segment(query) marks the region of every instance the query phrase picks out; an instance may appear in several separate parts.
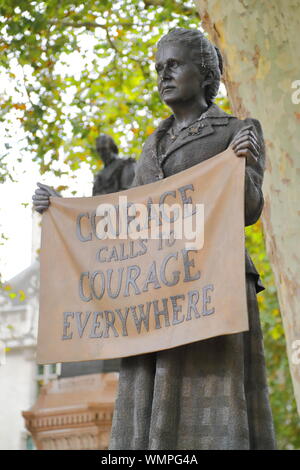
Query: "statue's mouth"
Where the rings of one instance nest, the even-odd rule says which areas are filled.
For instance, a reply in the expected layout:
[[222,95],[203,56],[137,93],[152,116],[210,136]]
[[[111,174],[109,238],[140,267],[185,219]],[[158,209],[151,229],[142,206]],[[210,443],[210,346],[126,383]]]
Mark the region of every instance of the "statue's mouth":
[[169,85],[162,88],[164,89],[162,90],[163,92],[172,90],[176,88],[177,87]]

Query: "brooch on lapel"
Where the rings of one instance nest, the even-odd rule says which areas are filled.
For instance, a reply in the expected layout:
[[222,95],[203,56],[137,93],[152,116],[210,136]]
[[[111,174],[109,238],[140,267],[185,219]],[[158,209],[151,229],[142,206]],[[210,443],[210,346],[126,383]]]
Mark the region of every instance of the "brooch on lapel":
[[188,136],[191,136],[200,134],[202,130],[205,126],[204,122],[196,126],[195,125],[191,126],[188,130]]

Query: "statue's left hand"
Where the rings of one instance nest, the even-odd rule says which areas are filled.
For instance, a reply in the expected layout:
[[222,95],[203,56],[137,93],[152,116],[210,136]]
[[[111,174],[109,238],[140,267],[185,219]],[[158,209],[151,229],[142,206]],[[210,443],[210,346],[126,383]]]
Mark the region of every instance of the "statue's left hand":
[[235,153],[239,157],[246,157],[246,164],[250,165],[257,162],[259,156],[260,148],[257,137],[251,125],[241,129],[235,136],[232,141],[230,145]]
[[37,183],[38,188],[35,191],[34,195],[32,196],[33,206],[36,211],[42,214],[43,212],[49,208],[50,202],[50,197],[53,196],[57,197],[61,197],[61,195],[51,187],[47,185],[41,183]]

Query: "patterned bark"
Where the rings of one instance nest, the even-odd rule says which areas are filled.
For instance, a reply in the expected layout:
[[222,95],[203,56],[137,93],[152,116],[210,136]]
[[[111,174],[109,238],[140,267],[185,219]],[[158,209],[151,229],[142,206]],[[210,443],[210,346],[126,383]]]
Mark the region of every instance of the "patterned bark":
[[300,77],[300,51],[298,38],[300,27],[300,2],[296,0],[287,0],[283,3],[276,0],[265,2],[257,0],[233,0],[229,2],[218,0],[195,0],[205,30],[209,32],[210,38],[221,50],[225,64],[225,80],[234,114],[241,118],[250,116],[259,119],[262,125],[267,146],[267,158],[264,185],[265,204],[263,215],[263,222],[268,254],[274,271],[287,342],[288,353],[296,400],[300,413],[300,366],[295,359],[295,347],[300,339],[300,256],[299,251],[300,229],[300,170],[299,137],[300,106],[299,90],[293,89]]

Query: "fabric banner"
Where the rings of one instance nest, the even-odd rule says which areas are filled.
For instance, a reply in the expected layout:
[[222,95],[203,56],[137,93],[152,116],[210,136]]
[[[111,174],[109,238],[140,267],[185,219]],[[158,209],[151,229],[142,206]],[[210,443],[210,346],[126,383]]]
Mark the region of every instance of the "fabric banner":
[[229,149],[222,153],[175,175],[156,182],[117,193],[92,197],[76,198],[51,198],[50,208],[43,215],[42,228],[39,331],[38,336],[38,364],[126,357],[171,348],[221,335],[231,334],[248,330],[245,276],[244,219],[244,187],[245,159],[237,156]]

